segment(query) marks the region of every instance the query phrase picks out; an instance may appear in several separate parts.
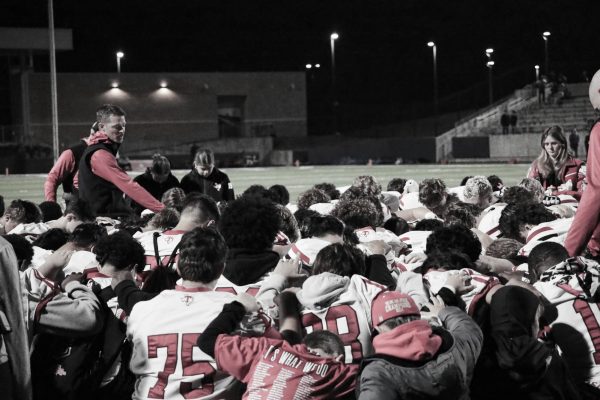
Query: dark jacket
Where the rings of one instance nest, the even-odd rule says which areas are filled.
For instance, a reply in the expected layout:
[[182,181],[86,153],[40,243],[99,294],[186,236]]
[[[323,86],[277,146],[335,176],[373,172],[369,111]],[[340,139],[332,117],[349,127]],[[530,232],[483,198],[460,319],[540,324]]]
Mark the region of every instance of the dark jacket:
[[258,282],[265,275],[273,270],[279,262],[279,256],[276,252],[269,250],[257,250],[237,248],[230,248],[229,250],[225,268],[223,274],[226,278],[236,285],[242,286]]
[[205,178],[202,176],[194,169],[182,178],[181,183],[181,187],[185,193],[196,192],[208,195],[218,202],[221,201],[229,201],[234,200],[234,192],[233,187],[227,175],[215,167],[209,176]]
[[[180,186],[179,180],[173,175],[169,174],[168,178],[162,183],[157,182],[153,179],[149,168],[144,173],[135,177],[134,180],[136,182],[145,189],[156,199],[160,202],[164,193],[168,190],[172,188]],[[136,210],[140,209],[143,210],[142,206],[132,201],[132,205]]]
[[[437,328],[433,330],[433,334],[441,337],[441,344],[436,353],[423,359],[413,360],[396,357],[388,351],[383,351],[374,343],[376,354],[370,357],[363,359],[361,367],[362,371],[357,387],[357,396],[361,399],[374,399],[379,400],[386,399],[407,399],[411,398],[428,399],[469,399],[469,385],[472,377],[474,366],[480,351],[483,339],[482,332],[476,324],[467,314],[455,307],[447,307],[440,312],[439,317],[446,329]],[[392,342],[388,348],[393,348]]]

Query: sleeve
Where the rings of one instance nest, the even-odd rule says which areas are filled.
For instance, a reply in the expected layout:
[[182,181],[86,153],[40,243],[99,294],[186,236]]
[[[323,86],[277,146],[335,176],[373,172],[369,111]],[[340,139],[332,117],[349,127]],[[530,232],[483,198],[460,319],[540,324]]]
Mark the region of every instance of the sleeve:
[[600,221],[600,207],[597,206],[600,198],[600,123],[596,123],[591,133],[590,138],[587,166],[587,180],[588,184],[584,192],[576,214],[567,235],[564,245],[571,257],[576,256],[582,253],[592,236],[592,233],[600,234],[599,219]]
[[[199,338],[197,342],[198,346],[203,352],[216,359],[215,355],[216,345],[219,335],[231,333],[243,318],[245,314],[244,306],[240,303],[235,301],[231,303],[226,304],[220,314],[214,319],[210,323]],[[219,352],[222,350],[219,347]]]
[[194,191],[193,185],[190,178],[189,173],[182,178],[182,179],[180,183],[180,186],[186,195],[193,191]]
[[223,174],[224,178],[221,185],[221,198],[225,201],[230,201],[235,199],[233,186],[229,178],[226,174]]
[[130,315],[133,308],[138,302],[150,300],[157,295],[153,293],[144,292],[137,287],[133,281],[129,280],[125,280],[117,285],[114,289],[115,293],[117,297],[119,306],[126,314],[126,315]]
[[360,400],[371,400],[394,399],[399,397],[394,389],[396,385],[398,385],[397,379],[391,376],[386,368],[383,368],[378,361],[373,361],[365,367],[358,378],[357,393],[357,398]]
[[89,287],[74,281],[66,285],[65,292],[55,297],[36,313],[37,326],[40,331],[61,335],[66,335],[74,337],[81,336],[86,336],[98,333],[102,329],[104,316],[99,300]]
[[57,189],[64,179],[66,175],[72,173],[75,167],[75,158],[73,152],[69,149],[62,152],[57,161],[48,174],[48,175],[44,184],[44,195],[46,201],[52,201],[56,202],[56,195]]
[[367,271],[365,275],[369,279],[385,286],[390,290],[394,290],[397,283],[387,266],[387,262],[385,256],[381,255],[372,255],[367,257],[366,261],[367,265]]
[[471,317],[464,312],[455,307],[446,307],[438,315],[444,326],[453,336],[455,341],[455,352],[458,359],[461,360],[467,371],[467,384],[470,384],[475,364],[480,354],[483,342],[483,334],[481,330]]
[[277,274],[271,273],[262,283],[260,288],[256,295],[256,299],[260,304],[265,312],[273,319],[279,319],[278,308],[274,301],[274,298],[287,287],[287,279],[281,275]]
[[[568,190],[556,191],[557,195],[561,194],[573,196],[576,200],[580,201],[584,188],[584,182],[586,177],[585,173],[586,169],[585,164],[579,160],[575,160],[576,163],[578,163],[576,169],[571,173],[566,175],[562,180],[564,182],[573,182],[575,183],[572,190]],[[571,175],[576,175],[575,178],[571,178]],[[564,171],[566,173],[569,171]]]
[[423,275],[410,271],[405,271],[400,273],[397,283],[396,290],[403,293],[408,294],[415,302],[419,308],[422,308],[429,300],[423,281]]
[[215,346],[218,350],[215,355],[218,369],[226,372],[242,382],[248,383],[251,377],[250,372],[253,365],[256,361],[269,347],[271,340],[259,337],[243,337],[222,334],[218,336]]
[[164,208],[164,205],[157,200],[137,183],[132,180],[118,165],[115,157],[107,151],[103,150],[98,150],[92,156],[90,162],[94,174],[112,183],[125,194],[142,206],[155,212],[158,212]]
[[527,173],[527,177],[530,178],[537,179],[539,174],[537,168],[537,160],[534,160],[531,164],[529,168]]

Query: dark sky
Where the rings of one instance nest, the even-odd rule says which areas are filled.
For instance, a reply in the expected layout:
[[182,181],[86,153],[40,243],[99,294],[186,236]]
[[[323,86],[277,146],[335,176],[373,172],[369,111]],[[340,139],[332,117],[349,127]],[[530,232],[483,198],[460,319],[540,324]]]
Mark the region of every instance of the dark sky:
[[[127,54],[122,64],[124,72],[187,71],[302,71],[307,62],[320,62],[324,67],[312,77],[317,91],[326,90],[330,74],[329,34],[335,30],[341,36],[336,45],[336,60],[340,102],[358,107],[377,104],[383,107],[410,107],[431,101],[432,71],[431,49],[425,46],[427,41],[434,40],[438,47],[438,66],[441,98],[462,90],[483,92],[486,87],[485,47],[494,47],[495,71],[499,94],[507,93],[533,79],[533,64],[543,64],[543,43],[540,32],[547,30],[553,32],[549,42],[551,69],[565,72],[571,81],[579,81],[582,69],[592,73],[600,66],[600,0],[467,0],[321,1],[303,0],[292,1],[162,0],[54,0],[56,27],[73,29],[75,51],[59,53],[57,60],[58,71],[115,71],[115,50],[121,49]],[[19,26],[42,27],[47,25],[46,0],[0,0],[0,26]],[[35,63],[38,70],[47,69],[47,56],[38,56]]]

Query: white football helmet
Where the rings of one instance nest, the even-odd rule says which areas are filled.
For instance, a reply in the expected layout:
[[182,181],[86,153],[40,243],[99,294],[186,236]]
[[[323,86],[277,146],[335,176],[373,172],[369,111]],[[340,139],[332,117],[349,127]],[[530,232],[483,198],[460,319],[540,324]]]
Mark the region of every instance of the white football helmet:
[[592,105],[595,110],[600,110],[600,70],[598,70],[591,79],[589,89],[589,95],[590,101]]

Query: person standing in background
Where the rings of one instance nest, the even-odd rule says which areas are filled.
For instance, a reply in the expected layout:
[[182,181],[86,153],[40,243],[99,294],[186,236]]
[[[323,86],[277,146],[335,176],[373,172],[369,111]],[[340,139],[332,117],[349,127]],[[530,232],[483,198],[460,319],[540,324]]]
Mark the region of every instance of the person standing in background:
[[181,188],[187,193],[196,192],[208,195],[216,201],[229,201],[234,200],[234,192],[233,187],[227,175],[215,167],[215,160],[213,152],[208,149],[201,149],[195,155],[192,171],[183,177],[181,181]]

